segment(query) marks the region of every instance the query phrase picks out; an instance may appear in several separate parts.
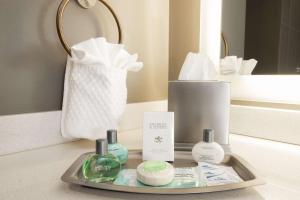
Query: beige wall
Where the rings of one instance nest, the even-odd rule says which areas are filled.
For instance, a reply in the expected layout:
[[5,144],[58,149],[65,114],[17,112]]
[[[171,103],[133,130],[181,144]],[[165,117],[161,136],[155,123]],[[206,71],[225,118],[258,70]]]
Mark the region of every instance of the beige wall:
[[170,51],[169,64],[169,80],[177,80],[181,68],[185,58],[188,52],[199,52],[199,37],[200,15],[200,0],[170,0],[170,43],[169,47]]
[[124,1],[116,0],[110,0],[110,3],[118,14],[123,28],[124,38],[124,43],[130,52],[138,52],[139,54],[140,60],[144,62],[144,68],[139,73],[130,73],[128,79],[128,98],[129,102],[135,102],[159,100],[167,98],[167,93],[169,57],[169,0],[128,0]]

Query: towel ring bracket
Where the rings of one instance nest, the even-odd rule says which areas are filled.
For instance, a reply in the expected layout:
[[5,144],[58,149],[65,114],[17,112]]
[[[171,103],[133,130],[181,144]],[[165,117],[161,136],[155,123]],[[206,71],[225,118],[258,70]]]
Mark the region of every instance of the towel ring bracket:
[[[66,7],[70,1],[71,0],[62,0],[58,8],[56,18],[56,27],[59,38],[64,48],[71,57],[71,50],[70,46],[67,42],[63,33],[63,27],[62,20],[64,12]],[[101,3],[110,11],[117,25],[118,31],[118,42],[119,44],[122,43],[122,31],[120,23],[118,18],[116,14],[110,5],[103,0],[97,0]]]

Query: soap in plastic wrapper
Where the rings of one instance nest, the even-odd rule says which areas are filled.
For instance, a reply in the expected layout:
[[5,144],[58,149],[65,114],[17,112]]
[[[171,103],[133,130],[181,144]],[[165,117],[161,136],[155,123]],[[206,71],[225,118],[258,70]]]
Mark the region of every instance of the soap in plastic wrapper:
[[[175,173],[173,181],[167,185],[163,186],[158,186],[161,188],[185,188],[202,187],[206,186],[206,184],[200,181],[199,176],[195,167],[188,167],[186,168],[175,168]],[[135,169],[123,169],[119,174],[117,178],[113,183],[113,184],[118,185],[134,187],[151,187],[153,186],[148,186],[143,184],[137,180],[137,176],[136,171]]]

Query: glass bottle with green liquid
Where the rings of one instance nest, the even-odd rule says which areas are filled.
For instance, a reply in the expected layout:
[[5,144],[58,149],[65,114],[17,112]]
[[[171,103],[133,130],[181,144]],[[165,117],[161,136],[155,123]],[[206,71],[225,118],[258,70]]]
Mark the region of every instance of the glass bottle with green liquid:
[[92,182],[97,182],[95,183],[114,181],[117,177],[121,169],[121,164],[118,158],[108,152],[108,144],[106,139],[98,139],[100,140],[96,140],[96,153],[85,160],[82,167],[82,173],[85,179]]

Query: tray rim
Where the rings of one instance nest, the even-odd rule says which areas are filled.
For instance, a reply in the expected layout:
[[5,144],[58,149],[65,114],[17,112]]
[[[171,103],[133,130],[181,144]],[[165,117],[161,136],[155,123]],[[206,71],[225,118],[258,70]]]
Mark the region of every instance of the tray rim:
[[[79,167],[79,163],[81,163],[85,157],[94,152],[88,152],[79,156],[65,172],[60,179],[64,182],[77,185],[84,186],[92,188],[120,192],[143,194],[188,194],[207,193],[225,191],[239,189],[261,185],[265,184],[265,181],[260,177],[258,175],[255,169],[245,160],[241,157],[235,154],[228,154],[228,159],[234,159],[242,165],[254,177],[252,180],[245,180],[240,183],[234,183],[223,185],[211,186],[192,188],[172,188],[138,187],[123,186],[104,183],[95,183],[77,179],[72,176],[77,171]],[[143,151],[139,150],[130,150],[129,153],[132,154],[139,154]],[[185,154],[183,153],[190,154],[190,152],[184,151],[176,151],[174,152]]]

